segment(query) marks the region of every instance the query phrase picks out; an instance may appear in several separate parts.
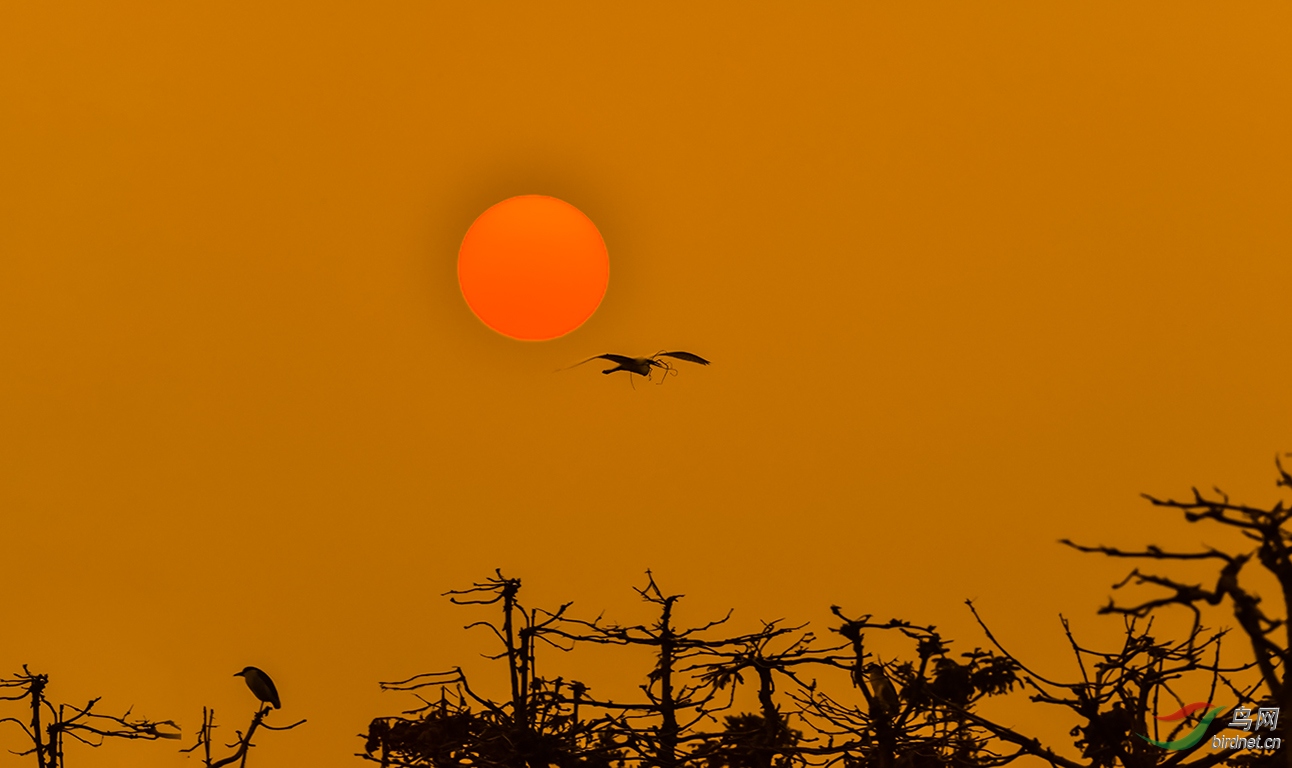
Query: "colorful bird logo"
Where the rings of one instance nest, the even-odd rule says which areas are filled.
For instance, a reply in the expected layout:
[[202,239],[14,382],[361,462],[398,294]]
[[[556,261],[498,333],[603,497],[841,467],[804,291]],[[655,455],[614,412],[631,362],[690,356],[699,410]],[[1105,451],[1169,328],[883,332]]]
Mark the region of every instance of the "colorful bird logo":
[[1223,706],[1210,709],[1210,702],[1194,702],[1183,707],[1178,711],[1169,715],[1155,717],[1160,721],[1179,721],[1201,710],[1208,710],[1199,723],[1186,735],[1178,739],[1168,742],[1162,742],[1154,740],[1142,734],[1136,734],[1151,744],[1169,750],[1177,751],[1191,749],[1204,739],[1208,727],[1219,713],[1224,710]]

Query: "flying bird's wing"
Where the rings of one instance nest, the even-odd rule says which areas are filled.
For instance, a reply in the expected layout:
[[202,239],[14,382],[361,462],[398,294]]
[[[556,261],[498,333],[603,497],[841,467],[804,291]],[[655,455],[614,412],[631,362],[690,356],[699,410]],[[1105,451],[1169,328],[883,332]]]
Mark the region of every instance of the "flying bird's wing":
[[567,370],[597,359],[605,359],[620,365],[634,362],[634,358],[615,354],[603,354],[594,356],[561,370]]
[[709,365],[710,361],[692,353],[681,351],[675,351],[671,352],[661,352],[658,356],[664,356],[671,357],[685,361],[696,363],[703,365]]

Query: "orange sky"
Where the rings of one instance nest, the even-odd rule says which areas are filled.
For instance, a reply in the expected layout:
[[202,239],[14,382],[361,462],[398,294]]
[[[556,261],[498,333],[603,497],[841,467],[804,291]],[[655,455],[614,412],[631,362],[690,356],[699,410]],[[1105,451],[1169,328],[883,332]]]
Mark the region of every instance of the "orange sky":
[[[189,739],[207,703],[230,729],[250,715],[250,696],[232,673],[254,663],[275,676],[288,718],[310,718],[303,730],[263,738],[252,765],[352,765],[368,720],[412,705],[375,682],[473,661],[485,640],[458,627],[479,617],[437,596],[498,568],[525,578],[530,597],[628,621],[645,618],[630,590],[649,566],[697,619],[734,605],[739,623],[783,616],[829,627],[828,605],[936,623],[964,645],[980,644],[959,602],[972,596],[1014,646],[1064,672],[1058,611],[1096,638],[1112,628],[1093,613],[1125,568],[1062,550],[1055,539],[1194,545],[1204,536],[1137,498],[1218,484],[1249,502],[1273,502],[1274,453],[1292,450],[1288,303],[1292,236],[1292,7],[1282,3],[852,4],[659,3],[616,10],[603,3],[505,4],[280,2],[57,4],[10,0],[0,5],[0,611],[0,673],[27,663],[54,676],[53,695],[182,722]],[[555,342],[517,343],[486,329],[462,302],[454,262],[465,228],[493,202],[527,192],[567,199],[597,223],[611,254],[610,288],[596,316]],[[563,366],[600,352],[647,354],[666,347],[709,357],[658,389]],[[76,765],[189,766],[165,743],[113,743]]]

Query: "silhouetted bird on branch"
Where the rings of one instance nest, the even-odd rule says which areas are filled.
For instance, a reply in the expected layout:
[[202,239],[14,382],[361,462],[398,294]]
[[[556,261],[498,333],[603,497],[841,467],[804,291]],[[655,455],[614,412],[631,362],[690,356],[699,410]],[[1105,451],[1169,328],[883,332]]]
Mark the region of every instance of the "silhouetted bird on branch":
[[259,701],[269,704],[276,709],[281,707],[279,695],[273,682],[265,672],[253,666],[248,666],[233,676],[243,676],[246,684]]
[[891,718],[897,713],[900,703],[896,690],[888,678],[880,664],[872,663],[867,668],[870,686],[873,690],[873,704],[882,716]]
[[603,375],[621,371],[625,371],[650,379],[653,369],[658,368],[663,370],[665,377],[676,370],[666,361],[660,360],[661,356],[704,365],[709,365],[710,361],[692,353],[681,351],[662,351],[651,356],[637,358],[614,354],[604,354],[591,357],[568,368],[576,367],[597,359],[604,359],[616,364],[615,366],[602,371]]
[[935,676],[931,688],[933,694],[955,705],[964,707],[968,702],[973,692],[971,673],[969,667],[961,665],[950,659],[943,657],[937,660],[935,664]]

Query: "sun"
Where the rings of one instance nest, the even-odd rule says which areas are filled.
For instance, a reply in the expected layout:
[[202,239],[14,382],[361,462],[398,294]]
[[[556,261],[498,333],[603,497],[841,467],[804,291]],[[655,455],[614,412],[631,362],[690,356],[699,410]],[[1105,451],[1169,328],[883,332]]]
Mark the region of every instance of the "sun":
[[511,338],[530,341],[555,339],[576,329],[592,316],[604,297],[609,281],[609,262],[607,248],[595,224],[575,206],[556,198],[542,195],[524,195],[503,200],[484,211],[468,229],[458,253],[458,275],[461,292],[474,314],[488,327]]

